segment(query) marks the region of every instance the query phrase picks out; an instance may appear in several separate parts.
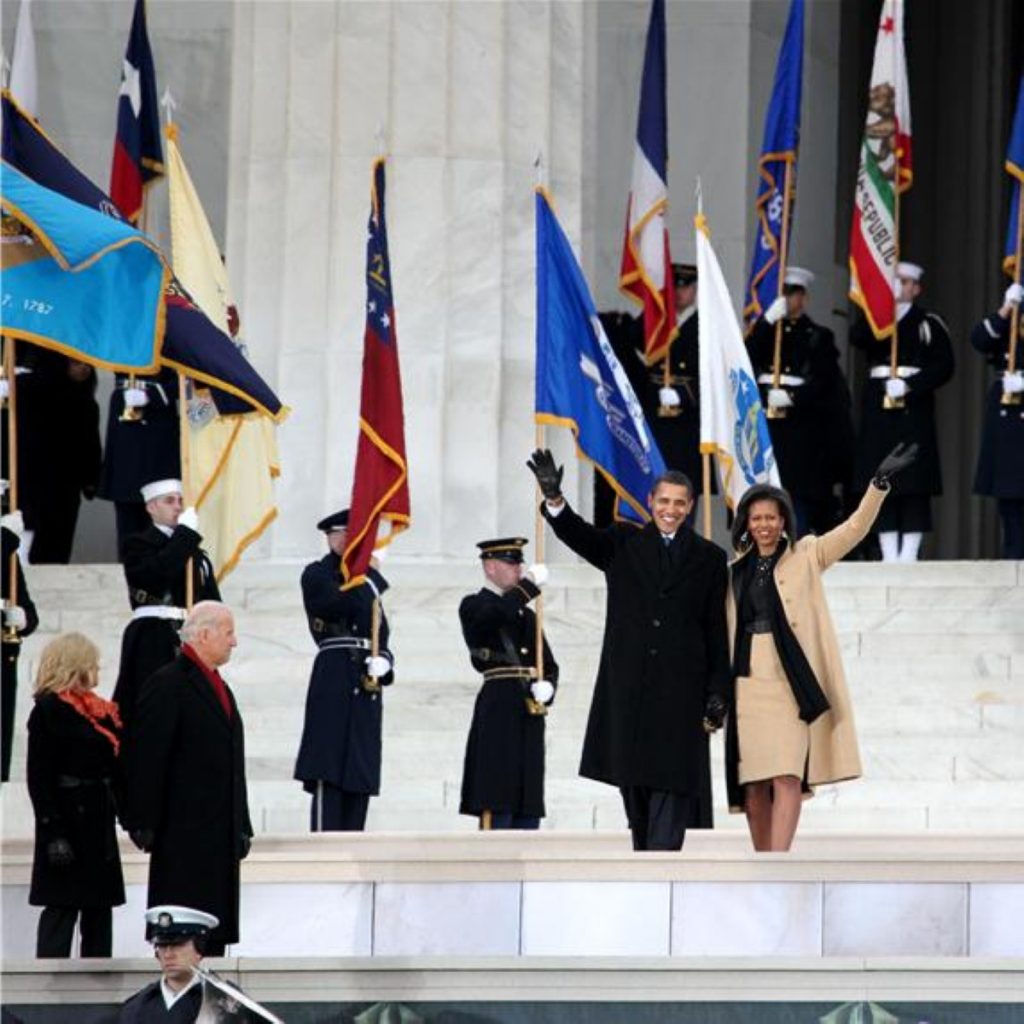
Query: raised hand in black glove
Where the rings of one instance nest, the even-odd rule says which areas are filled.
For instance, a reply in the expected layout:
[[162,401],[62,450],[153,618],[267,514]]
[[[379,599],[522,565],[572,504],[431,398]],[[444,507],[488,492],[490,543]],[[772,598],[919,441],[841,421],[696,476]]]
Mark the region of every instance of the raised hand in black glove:
[[722,727],[728,708],[726,701],[718,693],[713,693],[708,696],[702,724],[705,731],[709,734],[713,733]]
[[917,457],[918,447],[916,442],[908,445],[903,443],[898,444],[882,461],[878,467],[872,482],[881,489],[888,489],[891,478],[913,463]]
[[134,829],[129,834],[130,838],[134,845],[143,852],[151,852],[154,844],[155,837],[152,829]]
[[69,842],[63,838],[58,838],[49,842],[46,847],[46,854],[48,862],[51,866],[58,867],[65,867],[74,863],[75,857],[73,850]]
[[552,453],[547,449],[537,449],[526,464],[535,476],[539,487],[546,500],[554,501],[562,497],[561,488],[561,483],[565,467],[556,466]]

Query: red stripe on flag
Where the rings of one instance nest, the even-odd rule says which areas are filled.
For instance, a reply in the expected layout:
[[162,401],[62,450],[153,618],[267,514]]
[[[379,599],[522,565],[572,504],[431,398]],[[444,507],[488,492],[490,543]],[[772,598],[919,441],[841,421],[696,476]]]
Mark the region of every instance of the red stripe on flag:
[[859,289],[860,297],[854,296],[866,315],[876,337],[882,338],[891,334],[895,319],[895,303],[893,285],[880,271],[860,232],[861,212],[858,208],[855,212],[855,221],[851,236],[850,264],[856,275],[855,285]]

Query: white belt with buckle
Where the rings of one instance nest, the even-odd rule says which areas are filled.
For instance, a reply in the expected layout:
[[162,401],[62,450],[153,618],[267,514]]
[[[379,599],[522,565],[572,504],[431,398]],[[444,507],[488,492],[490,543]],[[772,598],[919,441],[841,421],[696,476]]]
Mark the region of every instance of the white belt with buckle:
[[168,620],[183,621],[187,615],[184,609],[172,606],[154,605],[145,605],[134,609],[132,617],[134,621],[149,618],[155,618]]
[[[798,376],[784,374],[780,374],[779,379],[780,386],[794,387],[798,387],[805,384],[805,378]],[[758,383],[766,385],[773,386],[775,379],[773,373],[763,373],[758,378]]]
[[[892,374],[890,365],[879,365],[871,367],[870,372],[870,377],[874,379],[878,379],[889,378]],[[920,372],[920,368],[911,366],[898,366],[896,369],[896,374],[899,378],[906,379],[912,377]]]

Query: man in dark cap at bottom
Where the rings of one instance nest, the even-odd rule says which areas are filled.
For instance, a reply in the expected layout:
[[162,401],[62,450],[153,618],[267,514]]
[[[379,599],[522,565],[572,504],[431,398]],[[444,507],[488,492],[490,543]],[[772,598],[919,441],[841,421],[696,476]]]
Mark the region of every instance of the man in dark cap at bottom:
[[[301,579],[303,601],[312,638],[319,648],[312,670],[306,701],[304,725],[294,775],[311,795],[311,831],[363,831],[371,796],[379,794],[382,752],[383,688],[393,681],[393,658],[388,648],[389,632],[380,597],[389,586],[378,569],[383,550],[377,551],[363,580],[342,590],[341,556],[346,552],[348,509],[322,519],[316,527],[326,535],[328,554],[306,566]],[[374,649],[375,620],[377,643]]]
[[537,671],[537,620],[529,604],[539,595],[549,573],[544,565],[536,564],[523,571],[525,538],[508,536],[478,543],[485,582],[483,589],[462,599],[458,613],[473,667],[483,675],[483,685],[476,699],[465,755],[460,813],[479,817],[481,829],[537,829],[544,814],[545,714],[554,698],[559,669],[544,638],[541,675]]
[[201,1009],[203,998],[202,978],[193,970],[203,960],[205,936],[218,925],[218,919],[209,913],[181,906],[161,905],[146,910],[146,939],[151,942],[162,972],[161,979],[148,985],[123,1004],[118,1019],[118,1024],[150,1024],[154,1022],[169,1022],[173,1024],[193,1024]]

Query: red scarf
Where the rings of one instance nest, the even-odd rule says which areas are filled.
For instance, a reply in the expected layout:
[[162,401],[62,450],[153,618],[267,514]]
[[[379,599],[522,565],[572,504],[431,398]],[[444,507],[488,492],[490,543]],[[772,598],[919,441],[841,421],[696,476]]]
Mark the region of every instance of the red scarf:
[[59,692],[57,697],[71,706],[74,710],[87,719],[93,728],[107,739],[113,746],[116,756],[119,752],[120,741],[116,733],[101,723],[101,719],[109,719],[119,731],[122,726],[118,706],[115,702],[107,700],[91,690],[72,689]]
[[198,666],[212,687],[219,702],[229,720],[232,716],[230,700],[228,696],[226,685],[216,670],[206,665],[192,647],[185,642],[181,647],[182,653]]

